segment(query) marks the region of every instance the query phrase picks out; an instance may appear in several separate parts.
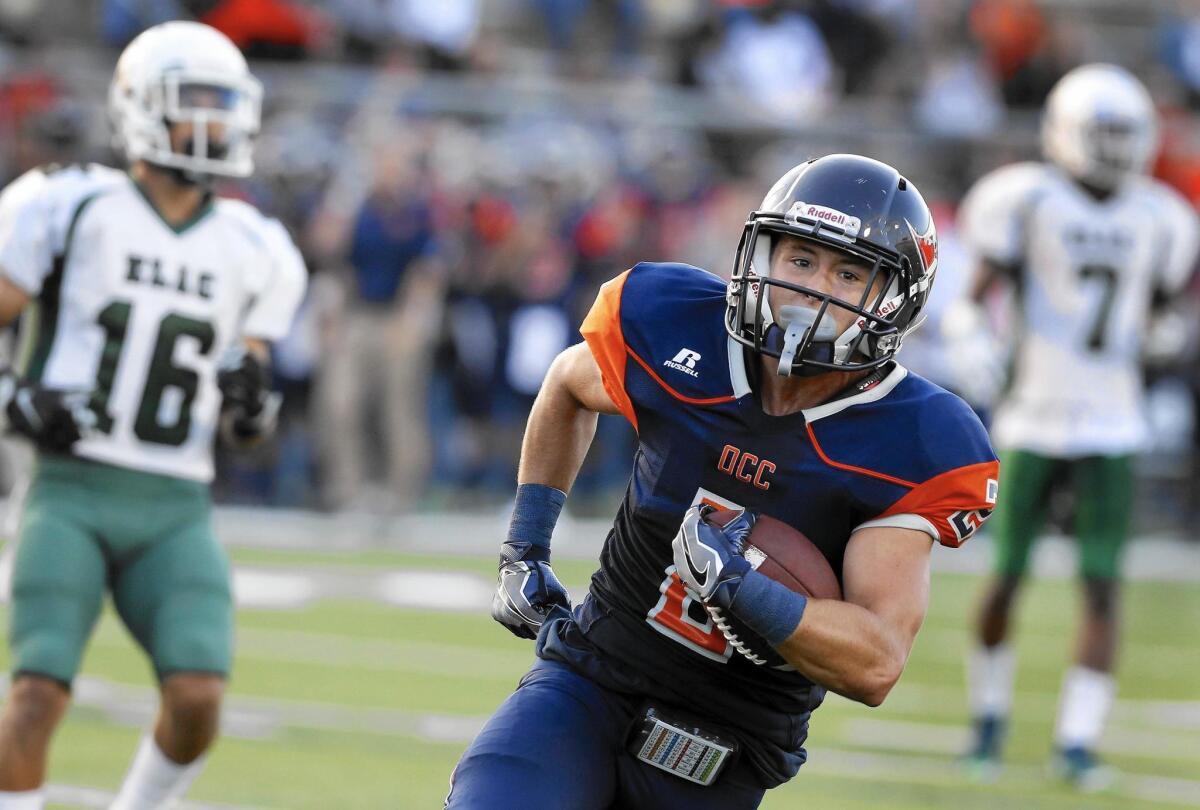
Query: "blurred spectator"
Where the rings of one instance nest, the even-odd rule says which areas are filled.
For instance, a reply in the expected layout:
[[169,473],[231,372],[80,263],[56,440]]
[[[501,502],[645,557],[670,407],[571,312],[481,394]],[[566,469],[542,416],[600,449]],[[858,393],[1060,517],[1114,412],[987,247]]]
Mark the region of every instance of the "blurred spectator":
[[110,46],[121,48],[129,42],[139,33],[147,28],[160,23],[189,16],[185,11],[184,3],[179,0],[104,0],[101,10],[101,28],[104,39]]
[[1200,138],[1194,118],[1181,108],[1160,108],[1160,150],[1154,166],[1154,175],[1179,191],[1195,206],[1200,207]]
[[643,21],[643,0],[532,0],[543,19],[549,44],[559,54],[564,57],[576,55],[581,44],[577,33],[586,24],[589,41],[594,41],[594,28],[588,14],[601,13],[604,21],[613,31],[612,53],[616,58],[614,65],[618,68],[636,52],[641,36]]
[[43,163],[78,161],[86,156],[80,153],[86,126],[86,111],[66,96],[60,83],[53,75],[39,71],[11,72],[0,84],[0,142],[5,146],[0,152],[5,162],[0,175],[10,180]]
[[1054,84],[1076,60],[1068,53],[1069,43],[1065,30],[1052,24],[1035,0],[978,0],[971,10],[969,19],[971,32],[982,47],[986,58],[999,81],[1003,98],[1008,106],[1026,108],[1040,107]]
[[1187,91],[1189,104],[1194,109],[1200,106],[1200,10],[1191,4],[1181,2],[1176,13],[1165,15],[1158,28],[1159,56],[1162,62]]
[[434,69],[460,70],[467,66],[479,33],[480,17],[480,0],[439,0],[435,4],[424,0],[393,0],[398,33],[422,50],[424,64]]
[[977,57],[966,51],[952,52],[935,58],[927,73],[914,107],[916,126],[926,133],[949,138],[981,137],[992,131],[1002,122],[1005,112],[1003,103],[989,74]]
[[63,98],[57,101],[45,109],[27,116],[20,123],[16,138],[13,142],[13,158],[10,168],[13,176],[18,176],[33,168],[49,164],[62,164],[85,161],[88,157],[84,145],[89,120],[86,110],[75,101]]
[[438,70],[460,70],[472,67],[480,31],[482,7],[481,0],[440,0],[434,3],[423,0],[334,0],[327,5],[330,14],[341,25],[344,53],[348,58],[370,62],[405,48],[411,49],[418,65]]
[[841,75],[843,91],[849,95],[857,95],[868,89],[878,66],[889,58],[892,40],[881,18],[883,11],[895,13],[893,9],[880,9],[881,0],[814,0],[809,5],[811,18],[823,35],[833,61]]
[[42,4],[34,0],[0,0],[0,35],[10,41],[27,45],[35,39],[38,29],[38,25],[41,20]]
[[[352,504],[374,505],[376,491],[364,486],[371,462],[381,455],[388,487],[377,501],[393,508],[410,508],[424,485],[429,463],[428,435],[425,414],[433,337],[440,319],[441,282],[431,199],[417,165],[412,143],[401,141],[376,149],[371,189],[351,222],[347,249],[351,272],[347,280],[345,301],[323,348],[318,380],[325,506],[339,508]],[[378,432],[367,430],[369,410],[379,424]]]
[[186,7],[198,20],[223,32],[250,58],[294,60],[306,58],[317,44],[322,21],[313,9],[288,0],[183,0]]
[[728,12],[730,20],[719,48],[710,56],[700,70],[704,84],[715,92],[745,100],[775,120],[797,120],[822,108],[828,100],[833,71],[830,55],[820,31],[808,15],[793,9],[783,0],[767,0],[752,7]]

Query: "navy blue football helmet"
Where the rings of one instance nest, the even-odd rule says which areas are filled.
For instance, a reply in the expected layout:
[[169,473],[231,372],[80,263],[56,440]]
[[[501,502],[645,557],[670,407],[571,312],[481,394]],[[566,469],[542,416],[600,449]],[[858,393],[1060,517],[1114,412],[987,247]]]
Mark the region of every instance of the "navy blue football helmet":
[[[746,221],[728,290],[725,326],[731,337],[755,351],[779,359],[779,374],[805,376],[834,371],[857,371],[877,368],[895,356],[905,336],[920,324],[937,267],[937,240],[931,212],[916,187],[889,165],[858,155],[836,154],[810,160],[791,169],[776,182],[760,206]],[[854,256],[872,268],[862,299],[847,302],[818,291],[770,277],[770,250],[782,235],[797,236]],[[773,286],[801,292],[818,302],[815,309],[799,306],[771,307],[770,295]],[[831,307],[841,307],[855,314],[853,324],[839,333],[832,317],[826,317]],[[874,284],[882,276],[884,284]]]

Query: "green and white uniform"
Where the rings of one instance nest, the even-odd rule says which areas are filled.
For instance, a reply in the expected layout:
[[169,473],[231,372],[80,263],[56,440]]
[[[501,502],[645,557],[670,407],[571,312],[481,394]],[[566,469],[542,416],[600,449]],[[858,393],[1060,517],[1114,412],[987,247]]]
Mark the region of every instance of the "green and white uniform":
[[[41,672],[67,682],[73,677],[105,583],[112,589],[120,612],[161,672],[184,669],[226,672],[229,659],[231,615],[227,569],[211,532],[206,485],[213,476],[212,448],[222,399],[216,384],[217,361],[248,337],[272,341],[285,335],[304,290],[306,274],[300,256],[282,226],[243,202],[215,198],[182,227],[169,226],[127,174],[93,165],[28,173],[0,195],[0,272],[38,301],[26,338],[29,347],[26,374],[53,388],[88,390],[99,418],[98,433],[75,444],[71,457],[39,458],[24,515],[14,571],[11,641],[17,670]],[[167,638],[216,634],[217,640],[193,645],[194,656],[163,655]],[[187,582],[206,582],[208,604],[179,610]],[[198,570],[178,570],[174,563],[189,558]],[[156,626],[153,634],[139,633],[138,622]],[[67,581],[45,567],[58,564]],[[98,554],[81,551],[89,542]]]
[[1178,293],[1190,277],[1200,240],[1195,213],[1180,195],[1151,178],[1134,178],[1107,200],[1097,200],[1050,164],[1024,163],[998,169],[981,179],[962,202],[959,219],[963,235],[978,257],[1011,270],[1016,291],[1017,317],[1012,378],[993,420],[992,437],[1002,454],[1001,502],[990,525],[999,542],[1001,570],[1015,575],[1024,569],[1030,543],[1039,529],[1052,466],[1067,462],[1077,488],[1084,571],[1090,575],[1115,577],[1118,548],[1128,534],[1132,457],[1148,440],[1140,357],[1153,299]]

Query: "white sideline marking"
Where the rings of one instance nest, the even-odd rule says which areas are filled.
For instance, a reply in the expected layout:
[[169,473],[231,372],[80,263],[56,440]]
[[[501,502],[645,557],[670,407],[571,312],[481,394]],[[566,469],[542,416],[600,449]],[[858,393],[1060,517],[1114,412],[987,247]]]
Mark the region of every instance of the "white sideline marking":
[[[825,747],[818,747],[813,750],[798,779],[802,779],[805,771],[869,781],[884,779],[897,782],[946,786],[962,785],[968,781],[953,761],[943,757],[867,752]],[[1200,781],[1119,772],[1115,786],[1103,795],[1122,796],[1133,799],[1169,803],[1190,807],[1200,807]],[[997,784],[997,806],[1003,806],[1005,799],[1000,790],[1006,787],[1018,787],[1027,790],[1040,784],[1048,786],[1060,784],[1048,776],[1044,768],[1033,765],[1006,765]]]
[[272,609],[291,609],[303,607],[312,601],[318,595],[318,577],[311,573],[303,573],[277,568],[268,569],[262,567],[236,566],[233,572],[233,590],[237,607]]
[[[116,794],[94,788],[57,784],[49,784],[46,788],[46,795],[49,802],[87,808],[108,808]],[[185,800],[173,806],[181,810],[265,810],[260,806],[250,806],[219,803],[207,803]]]
[[495,590],[495,584],[476,575],[440,571],[391,571],[378,578],[374,590],[385,602],[401,607],[448,611],[459,611],[474,612],[488,610]]
[[[1200,732],[1200,701],[1139,699],[1118,699],[1113,708],[1112,718],[1120,725]],[[905,676],[888,699],[888,708],[903,713],[929,715],[935,713],[951,718],[962,717],[966,711],[965,691],[955,699],[953,692],[948,699],[946,688]],[[1058,692],[1018,690],[1014,694],[1015,715],[1041,716],[1052,718],[1055,713],[1059,697]],[[828,699],[832,701],[845,700],[839,696],[831,694]]]
[[[346,706],[313,701],[287,700],[230,695],[224,699],[221,722],[222,736],[254,740],[270,740],[284,728],[353,733],[367,733],[425,739],[432,742],[464,744],[474,738],[488,718],[483,716],[426,714],[387,708]],[[99,712],[115,725],[144,729],[157,713],[158,693],[153,687],[115,683],[106,679],[85,676],[75,679],[72,704]],[[6,677],[0,680],[0,687],[7,691]]]
[[[941,724],[870,718],[851,718],[843,721],[841,738],[852,745],[922,753],[934,753],[953,756],[966,751],[970,740],[969,729],[959,724]],[[1190,761],[1195,759],[1200,740],[1183,735],[1110,726],[1098,744],[1099,750],[1110,754],[1142,756]]]

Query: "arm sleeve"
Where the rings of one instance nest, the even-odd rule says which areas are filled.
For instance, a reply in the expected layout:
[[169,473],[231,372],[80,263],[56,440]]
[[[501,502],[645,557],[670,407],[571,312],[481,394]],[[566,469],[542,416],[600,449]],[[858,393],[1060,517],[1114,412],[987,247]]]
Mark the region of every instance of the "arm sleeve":
[[963,237],[977,258],[984,259],[1006,266],[1018,265],[1024,260],[1026,219],[1043,175],[1043,168],[1038,164],[1026,163],[1001,168],[985,176],[975,184],[962,203],[958,218]]
[[1163,222],[1167,228],[1163,238],[1163,260],[1159,266],[1158,289],[1170,296],[1178,294],[1188,283],[1196,267],[1198,250],[1200,250],[1200,225],[1195,212],[1185,199],[1170,189],[1165,189]]
[[32,297],[40,294],[43,282],[52,270],[55,252],[53,234],[53,210],[45,195],[46,177],[40,172],[30,172],[13,183],[0,194],[0,272]]
[[307,284],[307,273],[302,257],[284,228],[278,221],[271,220],[265,229],[266,254],[270,267],[264,287],[257,294],[249,311],[242,331],[245,337],[276,341],[288,333],[295,314],[303,298]]
[[958,547],[972,537],[988,518],[995,506],[998,493],[999,463],[995,460],[952,469],[917,486],[878,517],[859,526],[855,530],[877,526],[886,526],[914,529],[925,532],[945,546]]
[[621,299],[625,283],[631,271],[626,271],[603,285],[580,330],[600,370],[605,390],[622,414],[626,417],[636,430],[638,426],[637,417],[631,400],[625,388],[625,372],[628,355],[621,322]]

